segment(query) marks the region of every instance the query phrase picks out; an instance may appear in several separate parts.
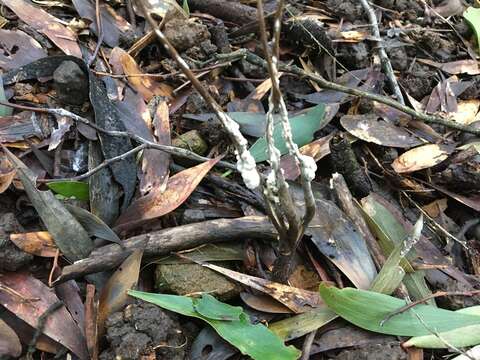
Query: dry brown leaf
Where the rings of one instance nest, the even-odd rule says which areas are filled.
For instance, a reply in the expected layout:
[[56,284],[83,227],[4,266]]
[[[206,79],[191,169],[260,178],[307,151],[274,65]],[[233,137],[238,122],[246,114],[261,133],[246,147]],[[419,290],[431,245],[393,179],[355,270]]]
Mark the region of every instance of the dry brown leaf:
[[340,121],[343,127],[351,134],[367,142],[371,142],[379,145],[402,148],[407,148],[422,144],[421,140],[411,134],[403,128],[382,120],[378,120],[377,115],[344,115]]
[[[329,145],[330,139],[334,136],[331,134],[316,140],[304,146],[299,149],[303,155],[307,155],[313,157],[317,161],[318,161],[330,153],[330,149]],[[286,155],[281,157],[280,166],[283,171],[284,171],[284,175],[287,180],[295,180],[300,174],[300,170],[294,156],[290,155]]]
[[10,185],[15,177],[16,171],[10,162],[3,153],[0,156],[0,193],[2,193],[7,190]]
[[122,309],[126,304],[129,298],[127,291],[133,289],[137,282],[138,281],[143,250],[137,249],[124,261],[110,278],[103,288],[100,294],[97,319],[98,331],[98,336],[101,337],[105,331],[105,322],[109,315]]
[[168,180],[167,187],[164,192],[155,190],[144,196],[134,201],[119,218],[116,223],[115,230],[119,231],[131,229],[151,219],[157,218],[172,211],[182,204],[195,189],[202,179],[208,172],[221,158],[216,158],[180,172],[176,174]]
[[267,295],[257,295],[243,292],[239,294],[241,298],[247,305],[256,310],[269,313],[287,314],[291,314],[293,312],[289,308],[279,302],[271,297]]
[[422,206],[422,208],[430,217],[435,218],[437,217],[447,209],[447,198],[443,198],[434,201],[426,205]]
[[201,265],[220,273],[228,277],[245,285],[269,295],[296,313],[301,313],[309,311],[313,308],[319,307],[324,305],[318,293],[297,288],[256,277],[251,276],[212,264],[202,263]]
[[423,63],[436,68],[440,69],[445,72],[453,75],[460,74],[476,75],[480,74],[480,68],[476,60],[461,60],[444,63],[436,62],[432,60],[428,59],[417,59],[418,62]]
[[3,4],[7,6],[24,22],[46,36],[66,54],[82,58],[82,54],[79,46],[77,37],[75,33],[67,27],[61,24],[61,21],[40,8],[31,4],[24,0],[3,0]]
[[[129,76],[128,81],[131,86],[140,93],[147,102],[150,101],[153,96],[162,96],[171,97],[173,90],[170,86],[165,83],[159,82],[148,76]],[[138,75],[143,73],[137,64],[134,58],[130,56],[127,52],[119,48],[115,48],[114,50],[117,54],[123,70],[123,73],[127,75]]]
[[468,125],[478,120],[479,120],[480,100],[478,99],[471,99],[469,100],[463,100],[458,102],[457,106],[457,110],[455,113],[451,113],[452,120],[459,123],[464,125]]
[[55,257],[58,249],[55,244],[53,239],[48,231],[37,231],[39,232],[20,233],[10,234],[10,240],[19,248],[23,251],[36,256],[45,257]]
[[12,357],[16,358],[20,356],[22,352],[22,347],[19,339],[17,335],[13,329],[0,318],[0,358],[8,358]]
[[433,144],[428,144],[410,150],[404,153],[392,162],[392,168],[398,173],[407,173],[429,168],[440,163],[448,157],[449,153],[448,149],[444,146]]
[[10,30],[0,29],[0,47],[3,51],[0,52],[0,67],[4,70],[10,70],[30,63],[34,61],[47,56],[47,53],[36,40],[20,30]]
[[[38,325],[38,319],[50,306],[58,302],[59,300],[53,291],[39,280],[24,272],[10,273],[3,273],[0,277],[0,284],[5,288],[11,291],[0,291],[0,304],[6,308],[28,324],[36,328]],[[82,333],[68,311],[62,306],[48,316],[43,333],[54,340],[66,347],[81,359],[89,359],[85,339]]]

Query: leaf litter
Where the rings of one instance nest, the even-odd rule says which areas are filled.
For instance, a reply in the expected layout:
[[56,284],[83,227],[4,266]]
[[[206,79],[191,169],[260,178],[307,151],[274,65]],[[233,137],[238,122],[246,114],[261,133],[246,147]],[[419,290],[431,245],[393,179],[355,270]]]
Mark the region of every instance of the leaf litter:
[[[288,0],[279,43],[280,79],[293,139],[301,154],[311,156],[318,165],[312,185],[317,212],[298,243],[289,281],[283,285],[272,278],[279,255],[277,236],[260,191],[247,189],[235,169],[232,142],[209,107],[155,37],[138,1],[73,1],[71,5],[53,1],[5,0],[0,19],[0,144],[0,304],[0,356],[52,358],[67,352],[84,359],[189,359],[198,354],[242,354],[257,358],[297,359],[306,348],[303,359],[333,356],[363,359],[375,351],[379,359],[408,358],[393,335],[405,337],[402,347],[419,358],[440,359],[448,350],[478,346],[479,229],[480,191],[478,52],[479,10],[455,0],[420,4],[413,0],[374,3],[381,40],[375,36],[362,2],[332,0],[297,2]],[[238,125],[262,174],[267,177],[270,167],[266,134],[266,112],[273,83],[264,67],[252,60],[251,53],[263,56],[255,1],[144,0],[144,4],[205,88]],[[304,213],[300,167],[283,139],[279,116],[274,116],[274,141],[282,156],[279,163],[298,214]],[[428,122],[382,100],[381,94],[402,102],[390,83],[393,75],[408,108],[452,121],[446,125]],[[383,69],[384,61],[379,45],[383,44],[393,72]],[[267,2],[264,15],[272,19],[276,2]],[[323,87],[319,77],[350,89]]]

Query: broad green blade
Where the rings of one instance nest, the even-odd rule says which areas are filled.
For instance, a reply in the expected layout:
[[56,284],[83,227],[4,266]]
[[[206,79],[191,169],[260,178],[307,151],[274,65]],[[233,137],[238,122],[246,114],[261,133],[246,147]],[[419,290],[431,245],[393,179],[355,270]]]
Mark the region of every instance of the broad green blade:
[[438,308],[428,305],[421,304],[391,317],[385,321],[391,314],[406,305],[406,301],[393,297],[375,292],[350,288],[339,289],[320,284],[320,293],[326,304],[339,316],[359,327],[374,332],[399,336],[418,336],[431,335],[434,328],[436,332],[445,332],[467,326],[475,325],[480,326],[480,315],[465,314]]
[[[292,133],[293,141],[300,147],[312,141],[314,133],[326,125],[324,120],[325,110],[325,104],[320,104],[309,109],[303,113],[294,117],[289,120]],[[257,163],[268,159],[266,138],[265,136],[258,139],[249,150]],[[288,151],[284,138],[281,124],[277,123],[274,128],[273,134],[275,145],[282,155],[287,153]]]
[[219,335],[242,352],[242,354],[248,355],[254,359],[259,360],[271,359],[282,360],[293,360],[300,357],[301,352],[292,346],[285,346],[280,338],[263,325],[259,324],[254,325],[250,323],[247,315],[242,312],[238,321],[228,321],[211,319],[203,316],[195,310],[194,302],[191,298],[184,296],[169,295],[148,293],[136,291],[128,291],[129,295],[155,304],[165,309],[179,313],[186,316],[195,317],[204,320],[216,330]]
[[203,294],[202,298],[193,300],[194,307],[196,312],[205,317],[209,319],[218,320],[229,320],[231,321],[240,320],[240,316],[243,312],[243,309],[240,307],[235,307],[225,303],[220,302],[214,297],[208,294]]
[[[437,335],[429,335],[413,337],[403,344],[407,347],[414,346],[422,348],[449,348],[452,346],[459,348],[480,344],[480,325],[472,325],[463,327],[450,331],[441,333]],[[456,313],[468,314],[480,316],[480,306],[474,306],[458,310],[457,309]]]
[[66,197],[74,197],[79,200],[88,201],[89,199],[89,187],[88,183],[79,181],[53,181],[47,183],[47,186],[56,193],[62,195]]

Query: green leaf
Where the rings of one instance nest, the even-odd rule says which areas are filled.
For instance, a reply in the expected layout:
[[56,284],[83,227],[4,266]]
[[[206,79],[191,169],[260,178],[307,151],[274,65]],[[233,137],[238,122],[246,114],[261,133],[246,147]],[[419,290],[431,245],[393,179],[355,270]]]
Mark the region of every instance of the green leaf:
[[[0,105],[0,116],[11,116],[13,112],[13,108],[8,107],[3,105]],[[4,87],[3,83],[2,76],[0,76],[0,101],[7,102],[7,100],[5,94]]]
[[84,228],[90,236],[95,236],[99,238],[103,239],[122,245],[122,242],[118,236],[105,222],[95,215],[88,211],[82,208],[68,204],[64,204],[65,208],[71,213]]
[[[448,348],[452,346],[459,348],[480,344],[480,325],[470,325],[446,332],[438,333],[439,336],[431,334],[429,335],[413,337],[403,344],[406,347],[414,346],[422,348]],[[468,314],[480,316],[480,306],[473,306],[468,308],[460,309],[454,313]]]
[[215,320],[240,320],[240,316],[243,312],[243,309],[240,307],[235,307],[225,303],[220,302],[214,297],[208,294],[202,294],[202,297],[199,299],[194,299],[193,303],[196,311],[201,315],[207,318]]
[[[377,238],[384,254],[388,256],[392,253],[397,245],[402,243],[407,238],[408,234],[404,227],[386,207],[377,200],[378,195],[370,195],[362,200],[362,210],[368,225],[372,232]],[[417,257],[413,248],[406,257],[400,260],[400,264],[406,273],[404,277],[403,281],[408,290],[409,295],[415,299],[420,299],[432,294],[426,283],[424,277],[424,272],[420,271],[415,271],[407,260]],[[431,298],[428,303],[434,306],[435,302]]]
[[480,46],[480,8],[468,7],[463,14],[463,16],[467,22],[472,28],[476,36],[477,42],[477,46]]
[[89,187],[88,183],[79,181],[53,181],[46,184],[53,191],[66,197],[74,197],[79,200],[88,201],[89,199]]
[[[220,336],[237,348],[244,354],[259,360],[271,359],[282,360],[291,360],[296,359],[301,355],[300,351],[292,346],[285,346],[280,338],[262,324],[251,324],[246,314],[242,312],[239,317],[239,320],[231,321],[216,320],[202,316],[195,308],[193,300],[189,297],[163,294],[154,294],[131,290],[127,293],[132,296],[155,304],[165,309],[179,313],[186,316],[195,317],[204,320],[215,329]],[[225,313],[225,307],[221,310]]]
[[434,328],[436,332],[447,332],[462,327],[476,325],[480,326],[480,316],[456,312],[438,308],[428,305],[421,304],[398,314],[383,322],[391,313],[406,305],[405,301],[394,297],[375,292],[350,288],[339,289],[320,284],[320,293],[322,298],[329,307],[341,317],[359,327],[374,332],[399,336],[418,336],[431,335]]
[[329,309],[324,307],[319,307],[307,312],[289,317],[279,321],[269,324],[269,329],[286,341],[298,338],[318,329],[338,317],[336,313]]
[[183,9],[187,15],[188,16],[190,16],[190,11],[189,7],[188,0],[183,0],[182,9],[183,7]]
[[[322,126],[326,125],[324,121],[325,108],[325,104],[320,104],[309,109],[303,113],[294,117],[289,120],[292,132],[293,141],[300,147],[312,141],[314,133],[319,130]],[[267,160],[267,144],[265,136],[263,136],[256,141],[249,149],[257,163]],[[276,124],[274,128],[273,137],[274,137],[275,145],[283,155],[288,152],[284,138],[281,124]]]

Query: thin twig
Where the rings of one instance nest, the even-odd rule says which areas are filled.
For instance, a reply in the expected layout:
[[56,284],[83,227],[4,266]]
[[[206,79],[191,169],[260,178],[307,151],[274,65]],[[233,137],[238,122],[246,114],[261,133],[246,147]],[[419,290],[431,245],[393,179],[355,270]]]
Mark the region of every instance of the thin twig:
[[101,0],[96,0],[96,7],[95,9],[96,13],[97,33],[97,44],[94,52],[88,63],[89,68],[94,61],[97,56],[98,53],[103,42],[104,35],[101,18],[100,1]]
[[370,5],[369,0],[359,0],[368,16],[374,38],[377,39],[377,48],[383,70],[387,78],[391,89],[400,104],[405,104],[404,99],[399,86],[396,78],[390,61],[385,49],[378,25],[378,21],[374,9]]
[[471,290],[473,291],[457,292],[438,291],[428,295],[423,298],[409,303],[394,311],[390,313],[381,321],[380,325],[382,326],[389,320],[393,317],[407,311],[412,308],[418,305],[426,302],[434,298],[448,296],[464,296],[468,297],[473,296],[480,294],[480,290]]
[[[353,88],[332,82],[329,81],[320,76],[304,70],[294,65],[287,65],[279,63],[279,70],[293,74],[302,78],[306,78],[315,81],[320,87],[341,92],[355,96],[368,99],[382,103],[396,109],[417,119],[428,123],[442,125],[457,130],[478,135],[480,135],[480,130],[467,125],[461,124],[438,115],[430,115],[425,113],[419,112],[388,97],[368,92],[357,88]],[[245,59],[251,63],[268,69],[268,65],[266,61],[255,54],[245,51]]]
[[[6,106],[19,109],[51,114],[56,115],[69,117],[76,121],[84,124],[102,133],[115,137],[126,137],[139,143],[144,145],[144,148],[138,147],[129,151],[127,156],[133,155],[135,153],[144,149],[154,149],[166,152],[176,156],[193,160],[199,162],[204,162],[212,159],[201,156],[189,150],[177,147],[159,144],[150,141],[138,135],[122,131],[114,131],[106,130],[89,121],[89,120],[64,109],[39,108],[21,105],[0,101],[0,105]],[[105,161],[107,162],[112,161],[106,165],[103,163],[99,165],[95,168],[89,171],[90,175],[100,170],[112,162],[122,160],[125,153]],[[220,161],[215,165],[217,166],[237,171],[237,168],[232,164],[224,161]],[[72,178],[68,178],[71,180],[83,179],[87,177],[85,174]]]
[[310,358],[310,354],[313,343],[315,339],[315,336],[317,332],[317,330],[315,330],[307,334],[307,336],[305,338],[302,349],[302,356],[300,360],[307,360]]

